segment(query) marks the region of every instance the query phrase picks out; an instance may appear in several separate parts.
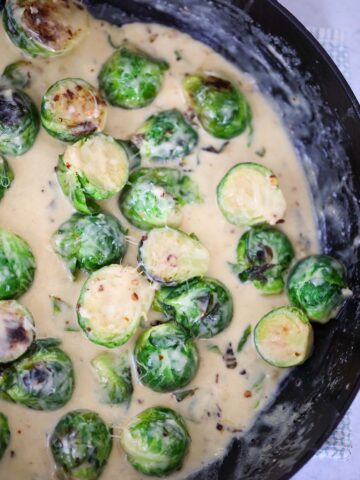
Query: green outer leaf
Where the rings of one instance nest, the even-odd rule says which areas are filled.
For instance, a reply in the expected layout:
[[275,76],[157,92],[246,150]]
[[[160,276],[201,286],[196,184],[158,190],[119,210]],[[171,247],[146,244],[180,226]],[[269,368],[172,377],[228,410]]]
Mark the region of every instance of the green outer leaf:
[[117,404],[130,403],[133,391],[131,368],[129,360],[129,354],[127,350],[117,354],[113,354],[108,352],[103,352],[93,359],[91,363],[101,387],[101,402],[108,404]]
[[76,410],[70,412],[63,416],[57,424],[50,438],[50,448],[57,467],[58,472],[62,478],[77,480],[97,480],[100,476],[109,458],[112,448],[112,431],[105,423],[98,414],[89,410]]
[[9,444],[11,435],[9,426],[7,418],[1,411],[0,413],[0,461],[3,456]]
[[174,411],[168,408],[162,407],[153,407],[144,411],[130,421],[128,425],[123,429],[120,440],[121,445],[127,455],[128,462],[137,470],[145,475],[162,476],[167,475],[181,468],[183,462],[188,450],[191,440],[185,423],[182,417]]
[[180,284],[175,287],[162,287],[155,293],[155,303],[157,308],[164,313],[167,319],[174,319],[186,329],[187,329],[192,336],[203,338],[211,338],[227,328],[231,321],[233,316],[233,301],[230,292],[224,284],[217,280],[209,277],[195,278]]
[[0,200],[4,197],[5,193],[10,187],[15,177],[13,172],[6,159],[0,155]]
[[15,88],[24,89],[29,87],[31,82],[31,78],[32,62],[25,60],[21,60],[7,65],[3,72],[0,82],[4,82],[8,85]]
[[344,297],[341,290],[347,288],[345,267],[338,260],[326,255],[312,255],[296,263],[290,272],[287,282],[287,294],[292,304],[302,309],[311,320],[323,323],[329,321],[331,317],[342,302]]
[[195,344],[185,330],[180,326],[174,323],[166,323],[152,328],[142,333],[136,343],[134,354],[137,369],[140,381],[145,385],[155,391],[160,392],[170,392],[185,386],[193,379],[197,371],[199,362],[197,349]]
[[250,325],[246,327],[241,337],[237,346],[237,353],[240,353],[243,349],[247,342],[249,337],[251,334],[252,329],[251,325]]
[[36,268],[35,259],[29,246],[26,241],[19,236],[0,228],[0,300],[17,298],[28,290],[32,284]]
[[145,53],[134,48],[122,47],[114,52],[110,58],[105,62],[98,77],[100,88],[111,105],[129,109],[140,108],[144,107],[152,102],[159,92],[163,81],[164,73],[169,67],[167,62],[150,57]]

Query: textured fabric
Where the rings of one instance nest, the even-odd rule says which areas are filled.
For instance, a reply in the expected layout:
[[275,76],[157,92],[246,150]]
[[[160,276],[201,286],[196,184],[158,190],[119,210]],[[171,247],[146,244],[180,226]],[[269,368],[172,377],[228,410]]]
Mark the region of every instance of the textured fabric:
[[[315,36],[332,58],[349,83],[351,80],[351,76],[349,58],[349,52],[345,42],[345,36],[344,32],[330,28],[309,28],[310,32]],[[316,454],[319,459],[345,459],[350,457],[352,449],[351,432],[351,411],[348,411],[337,428],[322,447]]]

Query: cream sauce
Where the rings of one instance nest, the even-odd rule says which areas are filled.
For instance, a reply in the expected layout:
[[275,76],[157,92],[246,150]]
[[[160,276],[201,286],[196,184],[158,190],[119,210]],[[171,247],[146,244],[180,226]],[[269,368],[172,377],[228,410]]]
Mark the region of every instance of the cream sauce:
[[[250,284],[241,284],[227,264],[234,261],[236,246],[242,231],[226,222],[218,209],[215,193],[216,186],[225,173],[237,162],[259,162],[271,168],[278,177],[288,206],[283,228],[294,244],[298,257],[317,250],[316,232],[306,180],[286,131],[273,107],[259,92],[253,79],[243,74],[208,47],[175,30],[155,25],[133,24],[119,28],[91,19],[91,33],[74,52],[67,56],[49,60],[35,59],[37,68],[29,92],[39,107],[42,96],[51,84],[64,77],[80,77],[97,86],[97,75],[103,63],[113,51],[106,36],[111,33],[113,43],[119,45],[127,40],[153,55],[166,59],[170,65],[162,90],[152,105],[140,110],[126,110],[110,108],[105,132],[117,138],[126,138],[136,131],[150,114],[171,108],[188,109],[181,87],[181,81],[185,73],[208,70],[228,75],[237,81],[248,98],[253,114],[254,133],[250,145],[247,133],[233,139],[219,156],[201,149],[210,145],[219,148],[223,143],[200,129],[200,143],[196,151],[181,163],[198,184],[204,199],[202,204],[185,207],[181,228],[187,232],[194,232],[211,252],[209,274],[225,283],[233,295],[235,306],[234,318],[229,328],[211,340],[199,340],[200,370],[189,386],[198,388],[194,396],[177,403],[173,395],[155,393],[135,382],[135,389],[130,409],[99,404],[97,386],[90,362],[103,349],[89,342],[83,333],[65,331],[53,318],[49,296],[54,295],[75,306],[79,291],[86,277],[82,275],[74,284],[69,278],[61,261],[51,249],[50,237],[60,224],[69,218],[73,210],[59,188],[54,171],[59,154],[64,152],[65,146],[41,130],[34,147],[22,157],[9,159],[17,177],[0,204],[0,225],[23,236],[30,243],[37,260],[37,270],[34,285],[21,300],[34,315],[38,337],[53,336],[61,338],[63,347],[73,360],[76,374],[76,388],[72,399],[63,409],[53,412],[37,412],[0,400],[0,408],[8,417],[12,434],[10,446],[0,464],[0,477],[9,480],[49,480],[54,474],[53,461],[47,447],[48,438],[60,417],[68,411],[79,408],[93,409],[115,427],[113,451],[102,476],[103,480],[134,479],[143,478],[128,465],[118,443],[118,433],[125,421],[147,407],[160,404],[172,407],[185,417],[192,439],[191,447],[182,470],[170,478],[180,478],[223,455],[235,431],[247,429],[260,409],[271,397],[286,372],[269,366],[258,357],[250,339],[236,359],[237,368],[227,369],[221,355],[207,348],[214,343],[224,352],[231,341],[234,350],[247,325],[255,325],[261,316],[273,308],[288,303],[284,295],[264,297]],[[0,30],[0,70],[20,58],[20,53]],[[123,263],[135,266],[137,242],[142,233],[129,225],[132,243]],[[117,206],[117,197],[103,203],[103,207],[117,216],[126,225]],[[136,335],[121,350],[133,348]],[[217,429],[218,422],[225,427],[221,431]],[[266,154],[261,158],[258,154],[265,150]],[[177,60],[177,50],[182,58]]]

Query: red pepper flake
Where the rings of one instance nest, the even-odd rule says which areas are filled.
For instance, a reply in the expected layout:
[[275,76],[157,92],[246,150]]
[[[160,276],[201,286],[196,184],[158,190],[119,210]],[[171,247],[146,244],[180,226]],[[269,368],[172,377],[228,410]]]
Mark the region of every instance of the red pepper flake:
[[16,455],[14,450],[11,450],[10,453],[10,457],[12,458],[16,457],[14,456]]
[[219,382],[219,374],[217,373],[215,377],[215,383],[218,384]]
[[71,165],[68,161],[66,164],[66,168],[69,169],[71,168]]
[[80,310],[81,306],[81,304],[79,303],[77,303],[76,308],[76,310]]
[[127,322],[129,322],[129,318],[126,316],[122,318],[124,319],[123,320]]
[[101,285],[99,285],[98,290],[98,292],[103,292],[104,291],[104,287],[101,283]]
[[60,97],[59,94],[57,94],[54,96],[54,100],[55,102],[59,101]]
[[131,296],[131,297],[133,301],[137,301],[139,298],[137,294],[138,293],[133,292]]
[[137,399],[137,401],[139,404],[143,404],[145,402],[141,399]]
[[295,356],[298,357],[300,356],[300,353],[299,352],[295,352]]
[[224,427],[223,426],[222,424],[218,423],[216,424],[216,428],[218,431],[222,431]]
[[89,327],[88,327],[85,329],[89,332],[91,332],[91,328]]
[[284,219],[280,219],[278,220],[277,220],[276,224],[281,224],[285,223],[285,220]]
[[164,358],[164,356],[160,354],[159,357],[160,360],[162,361]]
[[253,397],[252,396],[252,392],[250,390],[246,390],[244,393],[244,397],[247,398]]
[[16,432],[19,434],[23,433],[22,432],[20,429]]

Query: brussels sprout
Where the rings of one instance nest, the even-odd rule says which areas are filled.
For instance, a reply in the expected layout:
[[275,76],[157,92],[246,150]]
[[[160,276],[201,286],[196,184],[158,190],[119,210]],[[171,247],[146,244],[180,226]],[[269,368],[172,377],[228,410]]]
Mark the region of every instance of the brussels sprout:
[[152,102],[158,94],[163,82],[164,73],[169,67],[165,61],[153,58],[149,56],[145,53],[134,48],[122,47],[113,53],[113,55],[106,61],[101,70],[99,76],[99,82],[100,88],[111,105],[128,109],[140,108],[144,107]]
[[274,309],[260,319],[254,330],[254,341],[257,352],[267,363],[274,366],[283,368],[295,366],[303,363],[308,359],[311,354],[313,345],[313,329],[306,315],[299,308],[286,306]]
[[10,440],[10,430],[7,418],[1,411],[0,413],[0,461],[3,456],[9,444]]
[[197,372],[199,360],[197,350],[193,341],[187,332],[181,326],[174,323],[166,323],[153,327],[141,334],[136,343],[134,354],[137,369],[140,381],[145,385],[155,391],[160,392],[170,392],[183,387],[191,381]]
[[115,216],[108,214],[101,213],[94,216],[84,216],[80,214],[75,214],[66,222],[62,224],[53,237],[53,246],[55,251],[66,263],[72,276],[75,277],[79,269],[91,272],[109,264],[120,262],[126,253],[127,244],[125,236],[127,232],[122,226]]
[[64,155],[59,157],[57,169],[57,177],[64,194],[69,198],[73,205],[80,213],[87,214],[92,214],[100,212],[100,208],[93,200],[104,200],[109,198],[120,191],[127,182],[129,173],[129,164],[126,152],[122,146],[110,136],[99,133],[88,137],[68,147]]
[[6,190],[8,190],[10,187],[14,179],[14,175],[13,172],[6,159],[0,155],[0,200],[2,199],[5,194]]
[[192,106],[195,111],[203,128],[210,134],[215,137],[225,139],[230,139],[241,134],[246,128],[251,126],[251,122],[252,116],[250,107],[243,93],[238,89],[236,85],[229,80],[211,75],[188,75],[182,84]]
[[116,141],[123,147],[127,155],[129,164],[129,169],[132,170],[139,167],[141,163],[141,156],[139,148],[131,141],[127,140],[123,140],[117,139]]
[[311,320],[326,324],[342,302],[344,297],[341,290],[346,288],[346,272],[344,266],[337,260],[329,256],[323,255],[313,255],[299,261],[290,272],[287,283],[287,290],[288,296],[292,304],[302,309]]
[[41,116],[42,124],[46,131],[52,136],[64,142],[68,142],[72,143],[93,133],[102,131],[105,127],[108,107],[106,103],[97,90],[90,84],[82,79],[74,78],[67,78],[57,82],[50,87],[45,94],[42,100],[41,109]]
[[4,371],[0,389],[4,399],[20,404],[32,409],[39,410],[55,410],[64,406],[71,398],[74,388],[74,373],[72,363],[67,354],[58,347],[59,341],[55,339],[42,339],[34,341],[25,355],[7,367]]
[[33,146],[39,130],[39,116],[36,108],[32,100],[26,93],[14,88],[6,87],[0,87],[0,154],[6,154],[18,156],[27,152]]
[[142,168],[136,170],[130,175],[128,183],[123,190],[119,200],[120,209],[123,214],[132,225],[144,230],[148,230],[155,227],[170,226],[178,226],[182,218],[182,206],[188,203],[194,203],[202,201],[196,185],[188,176],[183,176],[179,170],[172,168]]
[[91,363],[101,386],[101,399],[103,403],[110,404],[116,404],[129,403],[133,392],[132,377],[128,351],[124,351],[119,354],[114,354],[106,352],[99,354]]
[[123,267],[119,265],[111,265],[94,272],[85,283],[81,291],[77,307],[78,323],[91,342],[111,348],[117,347],[127,342],[130,337],[136,332],[142,318],[146,317],[153,301],[154,291],[152,286],[132,267]]
[[89,410],[76,410],[68,413],[62,417],[56,426],[50,438],[50,448],[56,465],[59,478],[66,480],[95,480],[99,478],[106,464],[112,449],[112,430],[105,423],[98,414]]
[[35,327],[33,318],[29,310],[15,300],[4,300],[0,302],[0,364],[14,361],[23,355],[28,349],[34,340],[35,334]]
[[170,286],[173,286],[198,276],[200,277],[205,275],[209,267],[209,252],[195,236],[189,235],[179,230],[167,227],[152,229],[142,240],[139,246],[138,258],[139,264],[145,274],[150,280]]
[[152,407],[142,412],[130,421],[121,432],[120,443],[126,454],[129,462],[134,468],[145,475],[162,476],[167,475],[181,468],[184,459],[187,453],[191,440],[185,423],[182,417],[171,409],[164,407]]
[[198,134],[190,124],[185,119],[181,112],[175,109],[164,111],[153,115],[146,120],[144,124],[133,137],[133,141],[138,145],[142,156],[151,160],[169,160],[180,159],[192,152],[198,142]]
[[38,56],[49,57],[65,54],[75,47],[84,36],[88,28],[88,17],[85,9],[77,1],[63,0],[7,0],[4,11],[3,20],[5,30],[10,39],[15,45],[26,53],[34,57]]
[[166,318],[175,320],[190,332],[193,337],[210,338],[216,335],[222,331],[230,324],[233,314],[233,303],[231,295],[227,287],[217,280],[206,277],[204,278],[195,278],[181,284],[176,287],[162,287],[156,293],[153,307],[161,311],[165,314]]
[[240,163],[230,169],[217,186],[217,196],[218,204],[223,215],[230,223],[241,226],[253,226],[266,222],[272,225],[283,219],[286,208],[286,203],[277,178],[270,169],[259,164],[255,163]]
[[34,257],[28,244],[21,237],[0,228],[0,300],[16,298],[26,292],[30,287],[33,281],[36,266]]
[[294,250],[290,241],[286,235],[276,228],[265,225],[261,225],[251,229],[243,234],[237,247],[237,262],[233,267],[234,272],[237,274],[241,282],[251,281],[255,287],[265,294],[273,294],[282,293],[284,286],[284,274],[294,257]]
[[31,76],[32,62],[25,60],[21,60],[14,63],[10,64],[5,68],[0,81],[2,83],[16,88],[23,89],[29,87],[31,82]]

